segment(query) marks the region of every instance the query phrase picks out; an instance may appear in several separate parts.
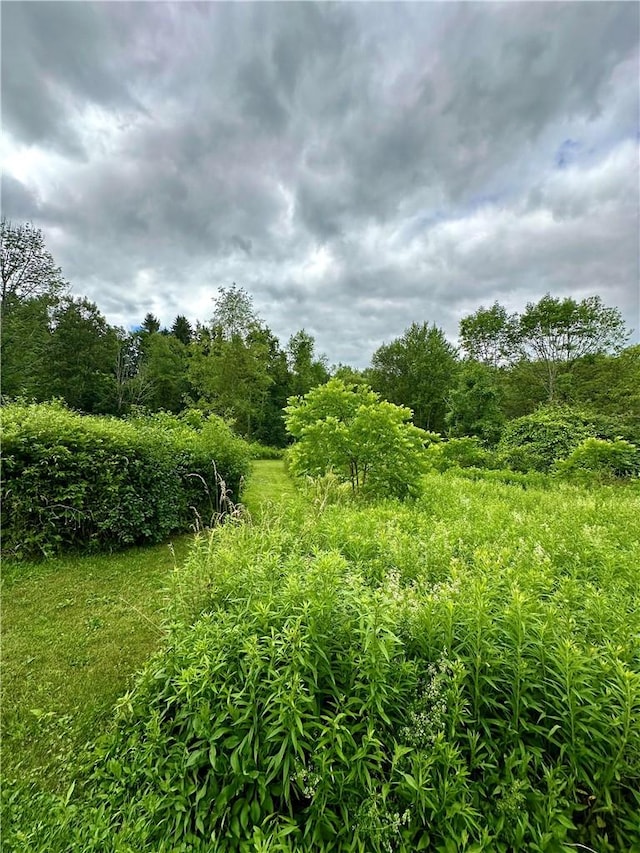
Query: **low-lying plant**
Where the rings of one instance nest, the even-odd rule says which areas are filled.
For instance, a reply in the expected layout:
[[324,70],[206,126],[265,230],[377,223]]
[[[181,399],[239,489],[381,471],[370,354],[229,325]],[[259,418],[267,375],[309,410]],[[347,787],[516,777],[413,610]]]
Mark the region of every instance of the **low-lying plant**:
[[588,493],[569,486],[521,490],[506,485],[431,474],[417,503],[310,507],[296,500],[259,526],[222,527],[199,539],[182,571],[177,573],[171,634],[167,647],[149,663],[134,690],[121,699],[112,731],[95,746],[87,773],[47,819],[37,808],[27,823],[15,798],[7,805],[23,835],[20,850],[271,851],[569,851],[582,844],[603,853],[639,848],[637,779],[640,772],[640,607],[638,578],[640,497],[609,490]]

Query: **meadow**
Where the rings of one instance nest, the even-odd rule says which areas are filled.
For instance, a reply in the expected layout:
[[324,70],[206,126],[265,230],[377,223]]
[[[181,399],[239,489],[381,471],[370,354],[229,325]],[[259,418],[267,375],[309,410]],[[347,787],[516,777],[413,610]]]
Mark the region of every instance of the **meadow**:
[[[199,536],[175,569],[154,558],[155,569],[140,586],[141,599],[167,603],[150,618],[162,626],[128,661],[113,655],[119,675],[84,694],[70,653],[42,659],[52,697],[64,682],[84,705],[73,751],[58,759],[50,749],[45,773],[33,772],[41,759],[25,744],[36,738],[30,690],[15,690],[10,720],[30,720],[31,733],[15,740],[23,759],[9,759],[10,778],[4,788],[3,849],[31,851],[413,851],[568,851],[587,848],[603,853],[640,849],[640,494],[631,486],[585,488],[554,482],[528,487],[459,477],[454,472],[426,474],[421,496],[407,503],[349,501],[331,480],[302,495],[287,486],[281,461],[259,462],[246,517]],[[44,583],[50,568],[11,583],[3,605],[13,613],[12,634],[25,636],[35,612],[14,610],[20,595],[37,594],[43,622],[67,618],[75,604],[57,608],[53,603],[80,596]],[[8,685],[21,683],[27,654],[35,665],[51,638],[34,631],[31,652],[24,640],[8,658]],[[286,501],[264,503],[272,476],[290,491]],[[122,694],[112,714],[105,712],[119,689]],[[148,621],[129,609],[140,630]],[[77,635],[78,621],[68,621],[69,636]],[[79,746],[90,731],[92,746]],[[44,696],[36,704],[47,714]]]

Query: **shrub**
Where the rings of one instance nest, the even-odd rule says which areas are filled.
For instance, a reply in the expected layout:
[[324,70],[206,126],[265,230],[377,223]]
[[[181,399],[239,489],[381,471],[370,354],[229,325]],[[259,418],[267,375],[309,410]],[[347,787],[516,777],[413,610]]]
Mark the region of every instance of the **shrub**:
[[285,449],[281,448],[264,445],[259,442],[250,442],[249,445],[250,454],[252,459],[261,460],[278,460],[283,458],[285,453]]
[[556,463],[565,458],[586,438],[597,438],[605,440],[632,440],[636,432],[633,420],[626,421],[567,406],[543,406],[532,414],[512,420],[505,427],[497,449],[498,457],[502,464],[520,471],[550,471]]
[[460,438],[452,438],[448,440],[432,444],[427,451],[428,464],[437,471],[445,471],[452,467],[467,468],[471,467],[478,468],[489,468],[493,466],[495,455],[486,449],[478,438],[472,437],[464,437]]
[[491,469],[471,467],[448,469],[448,473],[454,476],[472,480],[482,480],[488,482],[520,486],[524,489],[531,487],[545,489],[557,487],[557,482],[551,475],[533,471],[525,473],[508,469]]
[[640,452],[635,445],[621,439],[613,441],[594,438],[588,438],[581,442],[566,459],[556,463],[556,471],[561,475],[573,479],[588,479],[593,478],[604,479],[628,478],[640,474]]
[[593,429],[581,414],[564,407],[542,407],[535,412],[513,420],[505,425],[498,447],[498,453],[503,463],[517,471],[549,471],[555,462],[566,457],[580,441],[594,434]]
[[159,415],[130,422],[76,414],[55,403],[26,406],[14,404],[4,407],[2,415],[3,451],[2,465],[3,547],[17,557],[45,555],[64,549],[107,550],[133,544],[161,541],[172,532],[189,529],[197,519],[206,524],[222,509],[221,477],[230,495],[238,495],[240,478],[247,471],[248,453],[243,443],[219,419],[208,421],[200,432],[195,432],[170,415]]
[[344,482],[350,482],[354,495],[404,497],[418,492],[420,480],[425,464],[424,451],[425,443],[437,437],[410,424],[411,410],[384,401],[366,385],[349,387],[337,379],[333,379],[324,385],[315,388],[302,398],[290,397],[285,419],[287,430],[298,441],[287,453],[290,469],[295,475],[322,476],[331,471]]

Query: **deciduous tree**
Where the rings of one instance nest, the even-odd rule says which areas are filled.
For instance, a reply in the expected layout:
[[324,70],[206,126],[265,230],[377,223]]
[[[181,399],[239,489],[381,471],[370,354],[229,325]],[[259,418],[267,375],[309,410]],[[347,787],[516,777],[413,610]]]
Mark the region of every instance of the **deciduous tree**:
[[387,496],[403,497],[418,490],[424,463],[424,445],[429,436],[410,423],[411,411],[383,400],[367,386],[348,387],[340,379],[331,379],[327,384],[312,389],[305,397],[291,397],[286,410],[286,427],[297,442],[291,450],[291,466],[294,473],[318,477],[332,471],[343,481],[351,484],[353,492],[380,497]]
[[482,306],[473,314],[463,318],[460,322],[459,333],[461,347],[470,359],[495,367],[511,363],[517,355],[517,318],[513,315],[509,315],[503,306],[496,301],[491,308],[487,309]]
[[3,317],[13,304],[34,298],[46,296],[52,298],[59,297],[68,286],[62,275],[61,268],[56,266],[52,256],[46,248],[41,230],[34,227],[32,223],[14,224],[2,217],[0,229],[1,233],[0,266],[1,287],[0,302]]
[[620,351],[628,336],[619,309],[606,307],[599,296],[590,297],[578,302],[571,298],[559,299],[546,294],[538,303],[529,303],[518,321],[518,342],[523,356],[538,363],[542,368],[540,375],[550,402],[556,398],[558,376],[563,366],[571,366],[582,357],[599,353]]
[[438,432],[444,431],[448,393],[456,381],[457,361],[457,351],[446,339],[442,330],[433,325],[414,323],[400,338],[382,346],[374,353],[370,375],[373,388],[384,396],[389,401],[412,409],[415,425],[425,429]]

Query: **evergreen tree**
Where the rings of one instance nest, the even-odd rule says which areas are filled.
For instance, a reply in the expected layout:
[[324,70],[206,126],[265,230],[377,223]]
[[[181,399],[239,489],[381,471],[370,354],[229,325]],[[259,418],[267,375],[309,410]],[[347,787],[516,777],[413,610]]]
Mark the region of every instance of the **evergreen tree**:
[[186,346],[190,344],[193,338],[193,329],[187,318],[183,315],[178,315],[175,320],[171,328],[170,333]]

